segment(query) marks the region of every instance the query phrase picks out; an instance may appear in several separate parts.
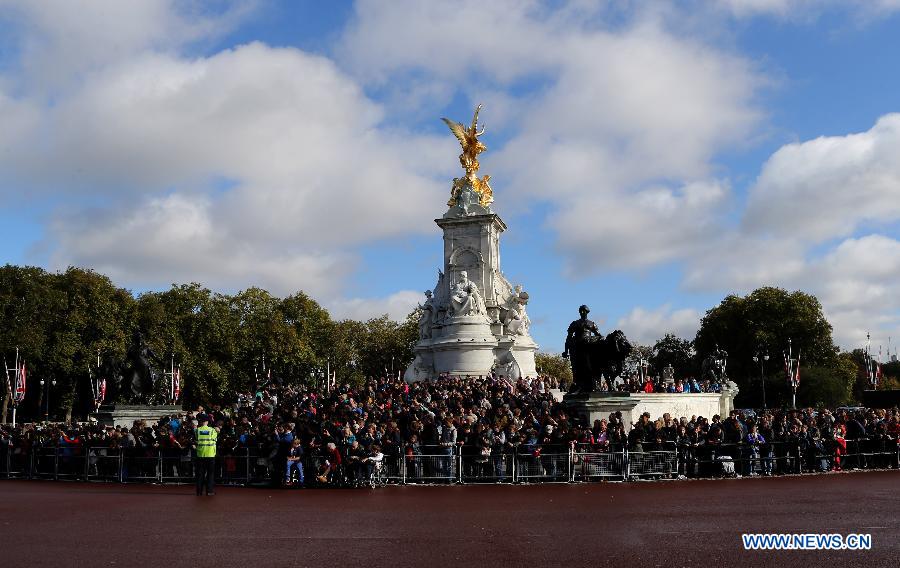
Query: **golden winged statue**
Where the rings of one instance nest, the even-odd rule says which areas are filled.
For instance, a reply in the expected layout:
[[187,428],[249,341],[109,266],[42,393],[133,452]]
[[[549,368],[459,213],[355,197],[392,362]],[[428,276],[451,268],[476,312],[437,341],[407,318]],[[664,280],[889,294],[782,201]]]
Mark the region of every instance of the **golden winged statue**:
[[484,125],[478,131],[478,114],[483,107],[480,103],[476,108],[470,127],[446,118],[442,118],[459,141],[462,148],[462,152],[459,157],[460,162],[466,173],[465,178],[455,178],[450,201],[447,205],[452,206],[456,204],[459,192],[467,182],[472,185],[473,190],[480,195],[479,201],[483,207],[493,202],[492,190],[489,184],[490,176],[486,175],[480,179],[476,175],[479,169],[478,154],[487,150],[487,146],[478,139],[485,133]]

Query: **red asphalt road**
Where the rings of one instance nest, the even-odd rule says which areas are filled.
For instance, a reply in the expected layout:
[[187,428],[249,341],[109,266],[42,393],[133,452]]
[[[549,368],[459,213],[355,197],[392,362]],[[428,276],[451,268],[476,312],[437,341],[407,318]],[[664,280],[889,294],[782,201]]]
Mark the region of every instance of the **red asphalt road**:
[[[900,472],[889,471],[778,478],[698,481],[509,486],[386,487],[381,489],[276,491],[244,488],[219,488],[215,497],[196,498],[191,487],[0,480],[0,567],[79,566],[155,567],[290,566],[620,566],[793,566],[897,566],[900,561]],[[741,532],[872,534],[873,548],[869,551],[743,551]]]

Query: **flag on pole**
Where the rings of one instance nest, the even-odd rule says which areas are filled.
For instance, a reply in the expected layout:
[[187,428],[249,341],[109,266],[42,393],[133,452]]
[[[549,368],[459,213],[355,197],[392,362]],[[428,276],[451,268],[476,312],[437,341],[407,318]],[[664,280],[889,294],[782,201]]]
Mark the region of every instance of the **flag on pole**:
[[105,400],[106,391],[107,387],[106,378],[101,378],[98,383],[98,405],[103,403]]
[[173,385],[173,401],[177,401],[180,397],[181,392],[180,367],[174,372]]
[[24,400],[26,392],[26,366],[24,360],[16,373],[16,379],[15,400],[17,404],[22,402]]
[[800,381],[800,355],[798,352],[798,357],[796,361],[795,382],[794,384],[799,385]]

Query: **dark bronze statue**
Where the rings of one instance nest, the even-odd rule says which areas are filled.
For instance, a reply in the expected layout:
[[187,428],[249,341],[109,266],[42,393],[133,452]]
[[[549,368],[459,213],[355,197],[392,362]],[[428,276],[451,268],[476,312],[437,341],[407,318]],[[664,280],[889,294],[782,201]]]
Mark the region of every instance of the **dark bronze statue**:
[[602,375],[610,382],[622,373],[625,360],[633,348],[622,331],[616,330],[604,338],[597,328],[596,324],[586,317],[590,310],[585,304],[579,308],[580,318],[572,322],[568,329],[563,356],[570,359],[573,373],[573,385],[569,392],[571,394],[586,393],[597,391],[597,381]]
[[587,318],[590,309],[585,305],[580,305],[579,310],[580,318],[572,322],[568,327],[563,356],[569,358],[572,367],[573,377],[573,385],[569,392],[573,393],[580,392],[590,392],[596,390],[595,375],[592,364],[592,353],[595,349],[597,343],[602,337],[595,323]]
[[152,397],[156,378],[156,373],[151,365],[151,361],[160,367],[162,363],[145,341],[140,331],[134,331],[132,342],[127,353],[125,362],[121,372],[116,374],[117,397],[119,401],[145,404],[149,403]]
[[714,350],[704,358],[701,364],[701,380],[709,380],[713,382],[723,382],[727,379],[726,370],[727,359],[728,353],[716,344]]

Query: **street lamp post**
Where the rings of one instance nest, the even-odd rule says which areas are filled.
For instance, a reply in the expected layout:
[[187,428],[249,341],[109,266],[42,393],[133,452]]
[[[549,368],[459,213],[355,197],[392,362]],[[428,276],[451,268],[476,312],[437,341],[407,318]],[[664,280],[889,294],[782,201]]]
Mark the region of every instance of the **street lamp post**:
[[40,384],[43,389],[45,411],[44,414],[44,420],[49,423],[49,400],[50,386],[56,386],[56,382],[55,378],[50,381],[46,381],[43,377],[40,381]]
[[753,358],[754,363],[759,363],[760,367],[760,377],[762,389],[762,395],[763,409],[767,409],[766,394],[766,384],[764,370],[765,362],[769,360],[770,357],[767,351],[764,347],[760,346]]

